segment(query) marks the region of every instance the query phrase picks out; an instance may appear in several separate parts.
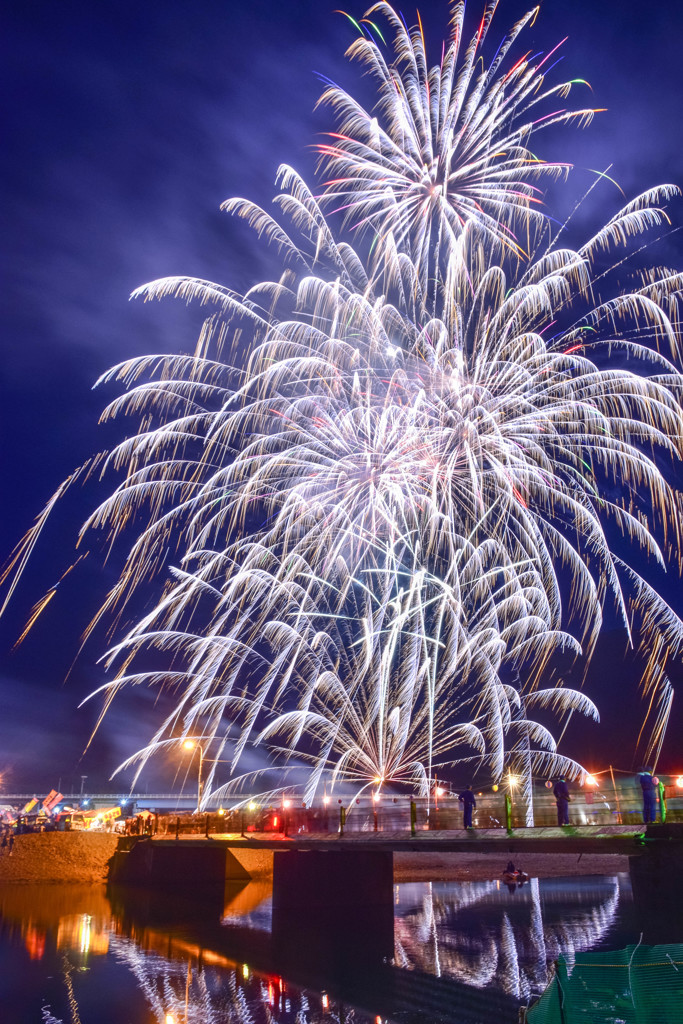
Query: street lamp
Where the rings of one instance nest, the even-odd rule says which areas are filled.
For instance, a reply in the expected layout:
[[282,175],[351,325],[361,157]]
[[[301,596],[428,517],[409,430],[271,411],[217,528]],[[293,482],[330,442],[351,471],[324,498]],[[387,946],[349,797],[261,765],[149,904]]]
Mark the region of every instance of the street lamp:
[[204,752],[202,746],[194,740],[189,739],[184,741],[183,746],[185,750],[193,750],[197,748],[199,752],[198,782],[197,795],[197,804],[196,813],[200,814],[203,785],[203,770]]

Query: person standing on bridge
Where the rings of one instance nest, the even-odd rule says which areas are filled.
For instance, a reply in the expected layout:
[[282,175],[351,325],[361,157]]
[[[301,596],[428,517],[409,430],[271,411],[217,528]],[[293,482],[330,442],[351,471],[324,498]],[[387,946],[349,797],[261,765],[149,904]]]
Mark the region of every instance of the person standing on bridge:
[[473,814],[473,809],[476,808],[476,800],[470,784],[458,796],[458,800],[463,804],[464,822],[464,828],[473,828],[472,820]]
[[656,822],[656,794],[658,787],[658,781],[653,777],[651,768],[642,768],[637,777],[642,790],[643,806],[642,814],[644,823],[648,824]]
[[553,788],[553,793],[555,797],[557,809],[557,818],[559,826],[569,825],[569,803],[571,799],[567,783],[564,777],[557,779]]

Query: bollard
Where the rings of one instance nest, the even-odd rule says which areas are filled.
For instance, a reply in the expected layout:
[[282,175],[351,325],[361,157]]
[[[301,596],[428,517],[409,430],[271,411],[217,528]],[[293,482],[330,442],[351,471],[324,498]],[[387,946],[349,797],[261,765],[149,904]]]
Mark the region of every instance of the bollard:
[[205,836],[208,840],[209,837],[210,827],[210,818],[209,814],[206,815],[205,828]]
[[415,803],[412,799],[410,802],[410,826],[411,836],[416,836],[417,812],[417,808]]
[[178,840],[179,839],[180,823],[180,817],[176,817],[175,835],[175,839]]
[[242,810],[241,813],[241,836],[244,837],[245,835],[245,819],[244,810]]
[[658,783],[660,810],[660,822],[665,823],[667,815],[666,794],[666,789],[664,783],[660,780]]
[[512,803],[511,798],[509,793],[505,793],[505,811],[506,827],[508,832],[512,832]]
[[346,811],[344,807],[340,806],[339,812],[340,816],[339,832],[343,837],[344,833],[344,828],[346,821]]

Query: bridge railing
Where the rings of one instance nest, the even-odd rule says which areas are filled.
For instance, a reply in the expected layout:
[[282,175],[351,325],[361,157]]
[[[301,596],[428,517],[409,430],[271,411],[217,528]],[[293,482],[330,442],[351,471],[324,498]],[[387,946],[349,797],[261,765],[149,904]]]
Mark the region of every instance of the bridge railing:
[[[456,795],[447,794],[436,803],[399,797],[385,797],[378,801],[363,799],[307,807],[290,802],[289,806],[262,806],[254,804],[230,810],[226,809],[200,814],[160,814],[147,818],[141,816],[127,820],[127,831],[162,835],[195,836],[222,833],[242,834],[261,833],[297,834],[316,833],[411,832],[432,830],[447,831],[463,828],[463,811]],[[577,788],[572,793],[569,812],[570,824],[577,826],[618,824],[637,825],[642,823],[642,795],[635,785],[622,784],[616,793]],[[509,820],[506,808],[506,792],[475,791],[477,805],[473,815],[474,828],[506,828],[510,824],[512,828],[524,827],[528,823],[527,807],[519,794],[510,793]],[[533,793],[533,821],[536,826],[557,825],[556,805],[551,791],[539,785]],[[663,804],[657,802],[657,819],[662,821],[662,811],[667,821],[683,821],[683,792],[672,790]]]

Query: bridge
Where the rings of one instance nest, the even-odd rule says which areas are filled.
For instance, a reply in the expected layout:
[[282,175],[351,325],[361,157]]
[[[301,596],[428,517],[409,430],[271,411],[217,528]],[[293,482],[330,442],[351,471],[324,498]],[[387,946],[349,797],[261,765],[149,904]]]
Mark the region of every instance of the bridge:
[[466,831],[405,833],[305,834],[295,836],[219,834],[206,838],[129,837],[120,842],[109,877],[115,882],[197,897],[222,899],[225,883],[245,883],[253,877],[273,873],[273,934],[291,938],[301,930],[304,907],[306,933],[326,955],[334,955],[341,937],[353,944],[354,955],[366,960],[391,957],[393,946],[393,854],[399,852],[477,853],[498,858],[500,872],[509,855],[597,853],[627,857],[635,901],[646,942],[656,932],[658,942],[667,941],[661,934],[662,919],[677,927],[683,913],[683,824],[660,824],[639,831],[627,826],[600,826]]
[[[128,792],[95,793],[85,792],[64,792],[59,803],[69,806],[77,805],[93,808],[111,807],[119,804],[126,814],[135,814],[142,810],[151,810],[171,812],[191,812],[195,810],[197,802],[196,792],[187,794],[169,793],[134,793]],[[8,804],[20,808],[37,796],[34,792],[0,794],[0,804]]]

